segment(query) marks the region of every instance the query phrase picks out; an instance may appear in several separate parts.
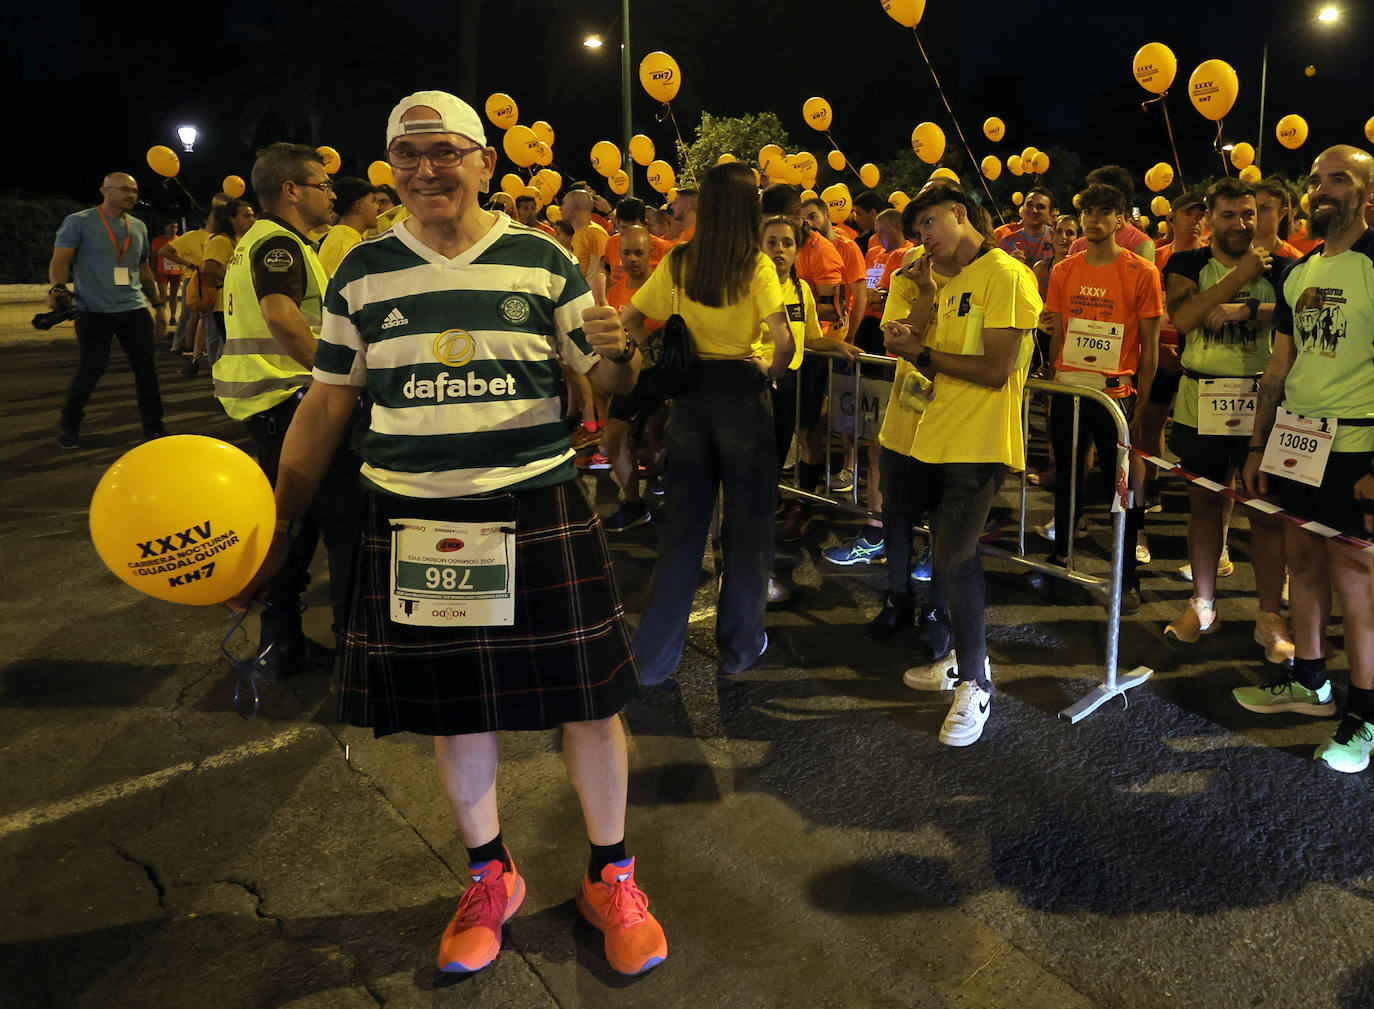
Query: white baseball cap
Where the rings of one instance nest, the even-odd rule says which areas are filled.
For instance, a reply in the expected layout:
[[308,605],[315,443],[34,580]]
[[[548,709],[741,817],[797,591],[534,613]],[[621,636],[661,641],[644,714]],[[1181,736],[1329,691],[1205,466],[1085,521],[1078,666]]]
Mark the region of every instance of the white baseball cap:
[[[415,133],[451,133],[461,135],[485,147],[487,144],[480,117],[471,106],[450,93],[434,90],[417,92],[401,99],[393,109],[388,119],[386,141],[387,146],[398,136]],[[432,108],[438,113],[438,117],[402,122],[402,115],[418,106]]]

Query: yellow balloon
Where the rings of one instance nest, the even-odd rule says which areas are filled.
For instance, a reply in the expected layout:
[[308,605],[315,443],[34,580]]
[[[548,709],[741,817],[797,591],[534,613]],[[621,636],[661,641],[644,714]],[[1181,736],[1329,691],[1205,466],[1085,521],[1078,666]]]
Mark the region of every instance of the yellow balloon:
[[390,165],[385,161],[377,160],[370,164],[367,171],[368,180],[374,185],[383,185],[394,186],[394,174]]
[[880,0],[884,11],[894,20],[905,27],[912,28],[916,27],[922,17],[925,7],[925,0]]
[[612,142],[604,140],[595,143],[591,149],[591,162],[594,169],[604,177],[608,178],[620,169],[622,160],[621,154],[617,146]]
[[513,213],[514,209],[514,198],[509,193],[499,192],[490,197],[490,205],[499,205],[509,214]]
[[901,211],[910,200],[909,196],[903,190],[894,190],[889,197],[889,203],[896,209]]
[[1235,70],[1225,61],[1218,59],[1209,59],[1200,64],[1193,72],[1189,80],[1189,96],[1196,110],[1209,120],[1219,121],[1232,109],[1238,93],[1238,78]]
[[914,129],[911,138],[912,147],[919,159],[928,164],[937,164],[943,155],[945,148],[945,136],[943,130],[937,125],[931,122],[923,122]]
[[808,188],[803,190],[800,195],[800,199],[804,202],[818,197],[817,193],[814,189]]
[[1239,172],[1239,178],[1243,181],[1251,183],[1260,181],[1262,177],[1262,173],[1259,167],[1253,163]]
[[1145,215],[1141,215],[1137,226],[1142,229],[1147,228],[1150,223],[1150,218]]
[[1167,162],[1159,162],[1150,168],[1145,175],[1146,187],[1153,192],[1160,192],[1168,188],[1172,184],[1174,177],[1174,170]]
[[1168,46],[1162,43],[1154,42],[1142,46],[1136,53],[1133,59],[1133,74],[1138,83],[1149,92],[1156,94],[1162,94],[1166,92],[1176,76],[1177,62],[1174,54]]
[[1018,154],[1012,154],[1007,157],[1006,162],[1007,169],[1015,176],[1021,176],[1024,172],[1022,157]]
[[1279,143],[1287,149],[1294,150],[1302,146],[1308,135],[1308,125],[1302,116],[1295,114],[1290,114],[1282,117],[1276,125],[1276,133]]
[[715,162],[717,165],[724,164],[735,163],[738,159],[732,154],[727,152],[720,155]]
[[758,153],[758,165],[765,172],[771,176],[774,174],[770,170],[770,164],[775,161],[785,157],[785,152],[779,145],[773,144],[769,144],[762,147]]
[[1072,204],[1075,209],[1081,210],[1082,199],[1080,194],[1075,194],[1072,198]]
[[808,126],[818,131],[827,131],[832,123],[832,110],[830,104],[822,97],[813,97],[806,100],[803,106],[803,116]]
[[645,167],[655,159],[655,149],[652,140],[644,134],[636,134],[629,140],[629,149],[631,157],[635,163]]
[[180,166],[179,157],[172,149],[164,145],[156,145],[149,149],[146,156],[147,162],[156,173],[167,178],[173,178],[178,174]]
[[985,177],[991,181],[997,180],[1000,176],[1002,169],[1002,165],[999,159],[993,155],[988,155],[981,160],[980,167]]
[[1305,76],[1310,77],[1314,77],[1316,74],[1316,67],[1313,65],[1308,65],[1304,71]]
[[341,167],[341,157],[338,151],[332,147],[327,145],[322,145],[316,149],[323,159],[323,165],[328,175],[332,175],[337,173]]
[[612,192],[618,195],[623,195],[628,191],[630,182],[629,175],[623,170],[618,169],[609,178],[609,186]]
[[1150,209],[1157,217],[1164,217],[1170,212],[1171,208],[1170,201],[1165,197],[1161,195],[1157,195],[1151,200]]
[[851,198],[847,188],[841,184],[835,184],[826,188],[820,195],[827,205],[829,217],[833,223],[841,223],[847,218],[852,207]]
[[869,189],[876,188],[880,180],[880,171],[877,166],[871,163],[865,163],[859,170],[860,179],[863,185]]
[[930,177],[931,181],[941,179],[955,183],[956,185],[961,183],[959,176],[951,169],[943,166],[934,170]]
[[1305,213],[1310,213],[1310,203],[1308,193],[1303,193],[1299,200],[1299,208]]
[[543,166],[547,166],[551,164],[553,159],[553,154],[552,147],[542,141],[538,141],[535,153],[534,163]]
[[554,130],[548,122],[542,120],[533,122],[530,128],[537,138],[543,143],[550,146],[554,145],[555,135]]
[[1024,197],[1021,191],[1014,191],[1011,197],[1012,203],[1016,206],[1023,205]]
[[800,184],[808,188],[813,187],[817,178],[818,164],[815,156],[805,151],[789,156],[788,161],[794,173],[800,180]]
[[546,219],[551,223],[557,223],[562,217],[560,205],[551,202],[544,211]]
[[843,171],[846,165],[846,161],[842,153],[837,149],[832,149],[827,155],[827,162],[831,169],[835,171]]
[[676,187],[672,187],[665,195],[665,201],[671,208],[671,204],[678,198],[678,191]]
[[501,191],[506,193],[513,198],[519,195],[525,189],[525,182],[517,175],[513,173],[508,173],[502,177],[500,187]]
[[751,167],[756,187],[760,186],[762,181],[762,177],[758,169]]
[[216,439],[194,435],[178,435],[149,441],[127,452],[104,473],[92,497],[89,516],[91,536],[102,560],[119,579],[158,599],[194,605],[224,603],[244,588],[260,567],[273,540],[276,510],[271,486],[259,465],[240,449]]
[[1365,136],[1370,143],[1374,143],[1374,117],[1372,117],[1366,121],[1364,128]]
[[1005,134],[1005,123],[999,118],[994,116],[986,119],[983,125],[983,130],[986,137],[993,142],[999,142]]
[[222,182],[222,191],[232,198],[235,199],[242,197],[247,188],[245,182],[240,176],[234,175],[229,175],[224,178]]
[[530,128],[522,125],[513,125],[506,132],[503,138],[503,148],[508,158],[519,167],[528,167],[534,164],[538,153],[539,141]]
[[650,185],[653,189],[661,194],[665,194],[675,186],[675,173],[672,167],[664,160],[655,160],[647,167],[647,177]]
[[512,97],[504,93],[497,92],[489,96],[485,104],[485,110],[487,117],[492,124],[500,129],[507,130],[516,125],[518,121],[518,106]]
[[1047,172],[1050,164],[1049,157],[1044,151],[1037,151],[1033,159],[1032,167],[1035,174],[1042,175]]
[[1247,168],[1254,162],[1255,150],[1251,144],[1242,141],[1234,145],[1230,155],[1231,164],[1240,171]]
[[1033,167],[1035,156],[1038,152],[1036,148],[1032,147],[1026,147],[1021,154],[1021,160],[1023,171],[1029,172],[1034,170]]
[[642,60],[639,69],[639,79],[643,88],[651,98],[664,103],[671,102],[678,92],[680,85],[680,70],[675,60],[665,52],[657,51],[649,54]]

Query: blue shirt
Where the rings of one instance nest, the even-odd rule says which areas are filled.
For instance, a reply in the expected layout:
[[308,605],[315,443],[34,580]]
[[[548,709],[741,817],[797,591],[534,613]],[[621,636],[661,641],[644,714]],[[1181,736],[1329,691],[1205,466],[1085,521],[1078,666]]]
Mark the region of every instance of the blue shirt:
[[[124,312],[148,307],[139,279],[139,264],[150,262],[150,246],[146,228],[142,222],[127,214],[120,218],[108,217],[109,227],[115,236],[113,241],[96,207],[68,215],[59,228],[55,241],[56,247],[75,249],[72,275],[76,305],[83,311],[102,313]],[[118,266],[127,269],[129,284],[115,285],[115,270]],[[114,241],[122,247],[128,246],[123,255],[118,255]]]

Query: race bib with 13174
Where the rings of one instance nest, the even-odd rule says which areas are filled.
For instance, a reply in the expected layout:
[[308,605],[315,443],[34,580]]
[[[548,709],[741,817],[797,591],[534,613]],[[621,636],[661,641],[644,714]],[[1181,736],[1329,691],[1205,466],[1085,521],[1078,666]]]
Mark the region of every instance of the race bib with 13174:
[[1260,467],[1262,472],[1280,476],[1316,487],[1320,487],[1336,431],[1337,421],[1332,418],[1308,418],[1292,414],[1278,406],[1275,422],[1264,451]]
[[1257,380],[1249,378],[1198,379],[1198,432],[1202,435],[1250,435],[1253,431],[1257,399]]
[[513,624],[515,559],[513,525],[496,522],[457,522],[400,518],[391,520],[390,615],[393,622],[419,626],[508,626]]

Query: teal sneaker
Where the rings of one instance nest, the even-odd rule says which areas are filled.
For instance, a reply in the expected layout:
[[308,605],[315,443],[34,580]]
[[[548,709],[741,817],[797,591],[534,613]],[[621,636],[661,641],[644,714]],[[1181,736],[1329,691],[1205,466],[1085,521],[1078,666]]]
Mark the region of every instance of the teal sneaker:
[[1314,754],[1314,759],[1321,761],[1334,770],[1349,773],[1357,773],[1367,768],[1370,762],[1370,754],[1374,747],[1374,730],[1367,721],[1354,714],[1347,714],[1340,722],[1332,738],[1318,747]]
[[1232,693],[1237,703],[1247,710],[1262,714],[1293,712],[1321,716],[1335,715],[1336,709],[1330,679],[1326,680],[1318,690],[1309,689],[1293,679],[1287,679],[1270,685],[1252,686],[1235,688]]
[[850,545],[827,548],[821,552],[824,558],[834,564],[845,566],[860,564],[881,563],[885,556],[885,541],[881,540],[875,544],[868,541],[861,533]]

